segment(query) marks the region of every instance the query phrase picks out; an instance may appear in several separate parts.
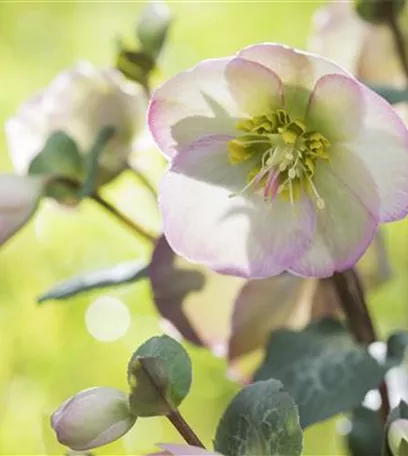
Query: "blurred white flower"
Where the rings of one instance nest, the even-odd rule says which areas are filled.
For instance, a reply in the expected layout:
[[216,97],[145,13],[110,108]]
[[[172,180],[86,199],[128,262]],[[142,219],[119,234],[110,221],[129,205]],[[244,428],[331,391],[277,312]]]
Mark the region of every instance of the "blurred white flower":
[[101,70],[97,69],[87,62],[82,62],[73,68],[63,71],[51,82],[49,86],[25,102],[19,109],[16,115],[9,119],[6,125],[6,135],[13,164],[18,173],[26,174],[32,161],[42,149],[52,132],[62,130],[76,141],[81,154],[87,154],[101,129],[108,126],[115,127],[115,136],[106,146],[99,160],[99,182],[105,182],[116,176],[124,167],[137,139],[137,134],[142,131],[147,103],[146,97],[141,87],[126,80],[118,70],[112,68]]
[[135,423],[136,419],[130,412],[126,394],[114,388],[104,387],[94,387],[80,392],[62,404],[53,414],[51,418],[51,424],[60,443],[78,451],[82,451],[101,446],[111,442],[123,436]]
[[[377,84],[393,84],[397,86],[403,86],[405,80],[390,31],[386,25],[371,25],[359,17],[352,2],[340,2],[332,1],[317,10],[314,18],[312,33],[309,44],[310,50],[333,60],[347,70],[366,83]],[[408,12],[407,8],[402,16],[402,20],[406,19]]]
[[0,174],[0,246],[4,243],[21,227],[26,223],[34,212],[42,195],[45,182],[43,179],[36,177],[23,177],[10,174]]

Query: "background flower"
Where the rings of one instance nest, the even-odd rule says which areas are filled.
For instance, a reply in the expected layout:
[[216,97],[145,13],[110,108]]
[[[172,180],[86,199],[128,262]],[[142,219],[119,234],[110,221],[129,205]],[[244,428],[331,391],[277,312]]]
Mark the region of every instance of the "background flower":
[[108,143],[99,160],[99,181],[104,182],[116,176],[125,166],[137,138],[137,133],[143,129],[146,101],[142,88],[128,81],[115,69],[98,70],[89,63],[83,62],[73,68],[62,72],[52,81],[48,87],[31,98],[20,107],[16,115],[6,122],[6,133],[12,162],[19,173],[26,174],[32,161],[44,146],[51,133],[61,130],[75,140],[81,154],[88,152],[102,128],[110,126],[115,127],[115,134],[112,140]]
[[[366,83],[402,86],[406,83],[399,60],[395,50],[395,45],[388,25],[372,25],[366,22],[358,16],[353,2],[346,2],[330,1],[317,11],[314,17],[312,34],[309,43],[310,50],[333,60],[351,72],[358,78]],[[406,7],[400,19],[402,24],[406,23],[408,18],[408,11]],[[408,42],[408,30],[403,26],[406,41]]]

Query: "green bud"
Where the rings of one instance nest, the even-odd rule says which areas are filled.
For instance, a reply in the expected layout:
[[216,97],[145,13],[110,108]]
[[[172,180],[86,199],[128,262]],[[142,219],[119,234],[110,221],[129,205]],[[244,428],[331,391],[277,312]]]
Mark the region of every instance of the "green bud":
[[368,22],[376,25],[385,23],[389,21],[390,15],[397,16],[403,9],[405,5],[406,0],[356,0],[355,4],[356,10],[360,17],[364,20]]
[[387,438],[389,447],[393,456],[403,456],[407,454],[405,451],[408,445],[408,419],[398,419],[393,422],[390,426],[388,431]]
[[137,35],[142,47],[142,50],[153,58],[156,59],[162,48],[165,42],[171,21],[171,14],[169,9],[163,2],[152,2],[144,9],[140,17],[137,31]]
[[96,387],[82,391],[66,401],[54,412],[51,418],[51,424],[60,443],[76,451],[84,451],[110,443],[123,435],[132,427],[136,420],[135,416],[130,413],[127,395],[113,388],[105,387]]

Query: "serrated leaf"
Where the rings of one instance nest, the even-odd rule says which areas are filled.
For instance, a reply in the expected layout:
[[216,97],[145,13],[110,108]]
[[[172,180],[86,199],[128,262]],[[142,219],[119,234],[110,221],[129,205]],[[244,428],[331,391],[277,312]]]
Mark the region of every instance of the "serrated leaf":
[[351,417],[352,427],[350,432],[347,436],[347,443],[349,450],[351,456],[375,456],[380,455],[384,437],[384,432],[383,425],[380,414],[376,411],[361,406],[354,410]]
[[98,270],[81,274],[59,283],[50,290],[38,298],[38,303],[42,303],[51,300],[58,300],[65,299],[90,290],[100,288],[119,285],[140,280],[147,277],[147,267],[142,263],[138,261],[133,261]]
[[383,379],[386,369],[373,359],[365,348],[355,343],[342,323],[329,317],[318,322],[312,323],[302,331],[298,332],[287,330],[280,330],[272,333],[267,349],[266,358],[255,376],[255,380],[263,380],[269,378],[277,378],[283,383],[299,407],[300,421],[303,428],[317,422],[322,421],[339,413],[348,411],[359,406],[367,392],[372,389],[377,388]]
[[54,131],[50,136],[41,151],[35,157],[32,161],[29,167],[28,174],[33,175],[48,174],[78,179],[82,177],[84,166],[83,159],[74,140],[62,131]]
[[130,401],[132,412],[138,416],[152,416],[165,415],[178,407],[190,390],[192,379],[192,372],[191,361],[187,352],[178,342],[168,336],[152,337],[138,348],[131,358],[128,367],[128,381],[131,388]]
[[266,381],[261,381],[245,387],[232,401],[227,408],[218,425],[214,445],[216,451],[229,456],[264,456],[275,455],[296,456],[302,453],[303,438],[302,431],[299,424],[299,416],[295,403],[289,394],[283,390],[283,385],[278,381],[271,379]]

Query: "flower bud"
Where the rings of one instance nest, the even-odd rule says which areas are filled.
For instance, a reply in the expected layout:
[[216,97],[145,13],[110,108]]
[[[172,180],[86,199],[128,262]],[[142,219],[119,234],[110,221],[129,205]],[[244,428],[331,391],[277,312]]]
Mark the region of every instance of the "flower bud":
[[133,425],[136,419],[130,412],[126,394],[116,389],[107,387],[95,387],[82,391],[66,401],[54,412],[51,418],[51,424],[56,433],[60,443],[78,451],[82,451],[101,446],[111,442],[123,436]]
[[403,445],[403,441],[408,442],[408,419],[398,419],[391,423],[388,431],[387,438],[389,447],[393,456],[399,456],[406,453],[400,452],[400,446]]
[[171,21],[172,17],[169,9],[165,3],[161,2],[152,2],[143,11],[140,18],[137,31],[138,37],[144,51],[152,57],[156,58],[164,44]]
[[[12,162],[19,174],[27,174],[33,160],[42,150],[53,133],[61,131],[73,139],[83,159],[89,153],[100,131],[106,127],[113,127],[116,133],[103,150],[98,162],[98,183],[103,183],[113,178],[125,167],[137,134],[142,129],[147,103],[142,87],[128,81],[115,69],[98,70],[88,63],[83,62],[73,68],[60,73],[50,85],[23,104],[15,116],[6,122],[6,133]],[[56,170],[49,169],[50,161],[46,160],[48,167],[44,172],[48,173],[53,172],[57,175],[61,175],[61,162],[65,161],[58,157]],[[81,181],[84,177],[79,168],[78,175],[72,176],[72,168],[69,169],[69,175]],[[36,174],[42,171],[37,169]]]

